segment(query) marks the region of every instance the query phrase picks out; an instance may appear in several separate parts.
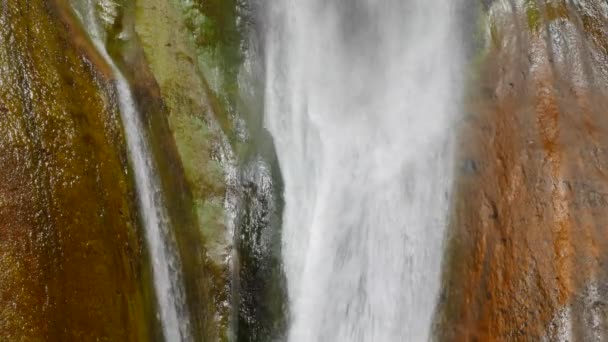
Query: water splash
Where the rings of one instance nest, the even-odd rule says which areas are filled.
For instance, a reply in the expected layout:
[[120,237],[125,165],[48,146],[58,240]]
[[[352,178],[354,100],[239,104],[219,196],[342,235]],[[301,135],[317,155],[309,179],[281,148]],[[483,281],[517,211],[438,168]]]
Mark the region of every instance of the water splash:
[[459,1],[443,0],[350,0],[278,0],[267,4],[266,63],[266,126],[273,135],[285,184],[285,202],[283,237],[283,256],[288,285],[291,323],[287,338],[292,342],[332,341],[421,341],[429,339],[431,321],[438,293],[442,243],[447,217],[449,193],[452,181],[452,151],[450,145],[458,112],[459,87],[455,86],[462,57],[454,8]]

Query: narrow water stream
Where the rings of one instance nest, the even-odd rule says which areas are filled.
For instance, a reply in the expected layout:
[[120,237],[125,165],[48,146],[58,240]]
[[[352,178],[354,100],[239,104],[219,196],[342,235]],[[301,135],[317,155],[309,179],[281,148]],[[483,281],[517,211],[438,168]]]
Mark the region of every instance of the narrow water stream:
[[186,308],[180,263],[166,208],[162,196],[159,177],[156,173],[156,168],[147,139],[145,128],[136,107],[133,95],[128,82],[107,51],[105,34],[100,25],[95,8],[96,0],[87,0],[73,7],[94,45],[111,68],[114,74],[120,112],[125,133],[131,167],[133,171],[140,213],[145,232],[145,236],[151,258],[155,293],[158,302],[159,320],[162,325],[162,331],[166,341],[192,341],[188,313]]
[[292,342],[328,341],[428,341],[439,289],[442,248],[452,181],[452,149],[453,125],[459,114],[460,87],[455,86],[462,61],[455,10],[460,2],[448,0],[350,0],[278,0],[266,5],[266,103],[265,124],[273,136],[285,185],[285,206],[283,232],[283,261],[288,283],[290,319],[288,340]]

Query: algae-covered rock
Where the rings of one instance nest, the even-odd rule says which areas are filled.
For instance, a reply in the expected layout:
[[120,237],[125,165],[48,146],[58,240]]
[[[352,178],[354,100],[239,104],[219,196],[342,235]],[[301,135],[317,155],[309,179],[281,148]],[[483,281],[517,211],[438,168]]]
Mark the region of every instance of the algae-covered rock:
[[98,2],[95,15],[103,23],[105,43],[109,53],[130,83],[136,106],[146,129],[146,133],[162,187],[164,200],[170,217],[171,233],[176,239],[185,292],[184,302],[188,305],[191,329],[195,340],[213,341],[226,339],[229,325],[229,262],[231,237],[223,207],[227,200],[226,163],[229,159],[230,149],[222,135],[222,131],[213,119],[207,84],[187,55],[188,41],[178,12],[166,1],[133,2],[112,0]]
[[65,7],[53,1],[36,0],[32,1],[16,0],[2,3],[0,14],[0,153],[0,341],[143,341],[151,338],[147,331],[153,325],[143,279],[145,273],[132,192],[123,137],[110,73],[77,27]]
[[215,114],[220,106],[209,90],[209,87],[198,66],[196,52],[184,23],[181,10],[175,2],[162,0],[143,0],[136,3],[135,27],[148,63],[158,85],[167,111],[167,118],[177,149],[191,194],[198,226],[194,227],[204,239],[204,249],[196,252],[205,254],[208,267],[216,271],[206,274],[214,283],[213,290],[202,300],[215,305],[210,311],[208,306],[199,305],[195,310],[212,320],[205,324],[206,328],[204,334],[218,338],[226,338],[229,324],[229,266],[228,261],[231,251],[231,232],[227,224],[224,209],[227,193],[226,163],[230,163],[230,148],[225,139]]
[[[210,311],[201,304],[195,310],[200,315],[212,315],[216,318],[215,326],[207,325],[206,337],[214,330],[221,339],[232,335],[235,340],[262,341],[276,337],[283,331],[284,323],[282,277],[280,262],[280,207],[279,179],[269,187],[247,179],[249,174],[266,173],[266,162],[273,164],[273,150],[262,147],[272,145],[262,126],[259,104],[253,105],[240,97],[244,55],[244,29],[247,24],[246,9],[243,1],[137,0],[135,12],[135,29],[151,71],[158,83],[162,99],[167,109],[168,120],[191,194],[200,232],[204,240],[208,267],[217,271],[206,275],[213,279],[214,287],[206,295],[214,297],[215,309]],[[247,124],[254,123],[255,127],[245,127],[243,118],[248,115],[257,117]],[[261,153],[266,161],[254,162],[252,167],[249,160],[257,160],[256,153]],[[276,166],[267,177],[280,177]],[[250,167],[261,168],[265,170],[251,171]],[[246,140],[252,132],[256,139]],[[248,113],[236,113],[244,109]]]
[[[216,122],[215,112],[218,107],[196,62],[196,53],[182,19],[180,10],[172,1],[158,0],[144,0],[137,3],[135,27],[148,63],[160,89],[162,99],[167,108],[168,120],[183,165],[186,178],[190,186],[197,207],[198,219],[202,222],[213,223],[219,221],[223,226],[223,205],[226,192],[226,179],[221,162],[228,146],[222,146],[223,142],[222,131]],[[226,256],[229,239],[229,234],[222,234],[226,229],[210,229],[206,227],[207,246],[214,261],[221,263]]]
[[[243,137],[236,133],[239,120],[235,110],[239,93],[237,78],[242,61],[241,50],[242,38],[238,29],[237,12],[241,9],[236,1],[140,0],[133,2],[121,0],[104,0],[96,3],[94,10],[104,30],[105,44],[111,56],[130,83],[139,113],[146,126],[150,145],[162,183],[163,193],[171,221],[171,229],[177,240],[192,332],[196,340],[207,341],[226,340],[241,325],[239,331],[256,335],[260,341],[276,332],[283,321],[274,316],[282,316],[282,295],[275,295],[281,282],[278,245],[280,240],[276,236],[276,219],[280,207],[266,201],[276,195],[273,189],[250,195],[259,197],[266,204],[254,209],[250,203],[259,203],[248,197],[244,198],[235,150],[245,146]],[[262,230],[274,237],[264,252],[257,250],[256,241],[245,236],[258,236]],[[247,226],[240,239],[234,237],[240,223]],[[251,306],[270,298],[271,305],[256,309]],[[263,325],[258,322],[259,316],[265,316]],[[273,215],[272,225],[267,218]],[[72,0],[77,4],[85,0]]]

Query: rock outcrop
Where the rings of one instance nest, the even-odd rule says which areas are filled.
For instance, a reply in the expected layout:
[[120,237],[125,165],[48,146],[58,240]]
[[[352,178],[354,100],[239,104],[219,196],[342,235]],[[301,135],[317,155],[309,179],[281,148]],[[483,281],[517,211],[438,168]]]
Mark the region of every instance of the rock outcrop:
[[444,287],[437,317],[436,335],[443,341],[600,341],[608,337],[608,295],[606,267],[608,241],[606,231],[608,220],[608,125],[605,117],[608,104],[608,6],[602,1],[526,1],[494,1],[483,20],[487,44],[476,70],[467,103],[469,115],[462,122],[460,179],[454,200],[453,216],[445,264]]
[[144,258],[145,252],[138,234],[138,222],[121,126],[111,74],[62,3],[49,0],[10,0],[0,4],[0,145],[0,340],[7,341],[139,341],[151,339],[154,319]]

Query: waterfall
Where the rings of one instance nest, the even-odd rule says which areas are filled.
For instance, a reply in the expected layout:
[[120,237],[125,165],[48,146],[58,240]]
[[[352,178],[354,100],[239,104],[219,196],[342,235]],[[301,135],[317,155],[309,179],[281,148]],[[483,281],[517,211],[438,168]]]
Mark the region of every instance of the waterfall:
[[133,171],[140,213],[151,260],[155,292],[158,303],[163,335],[166,341],[188,341],[192,339],[190,331],[189,317],[185,304],[184,291],[181,276],[181,267],[165,206],[163,202],[159,177],[156,173],[155,163],[148,144],[145,127],[137,110],[130,87],[125,77],[114,62],[105,47],[105,34],[99,23],[96,13],[96,6],[104,6],[104,1],[86,0],[74,5],[74,9],[90,38],[98,51],[111,68],[114,75],[119,107],[125,135],[131,167]]
[[455,8],[459,0],[274,0],[265,5],[265,49],[266,86],[265,124],[273,136],[285,185],[285,207],[282,243],[284,267],[288,283],[290,326],[287,335],[290,342],[338,341],[351,342],[425,341],[429,339],[432,316],[439,292],[442,251],[452,181],[453,161],[451,144],[459,111],[459,67],[463,60]]

